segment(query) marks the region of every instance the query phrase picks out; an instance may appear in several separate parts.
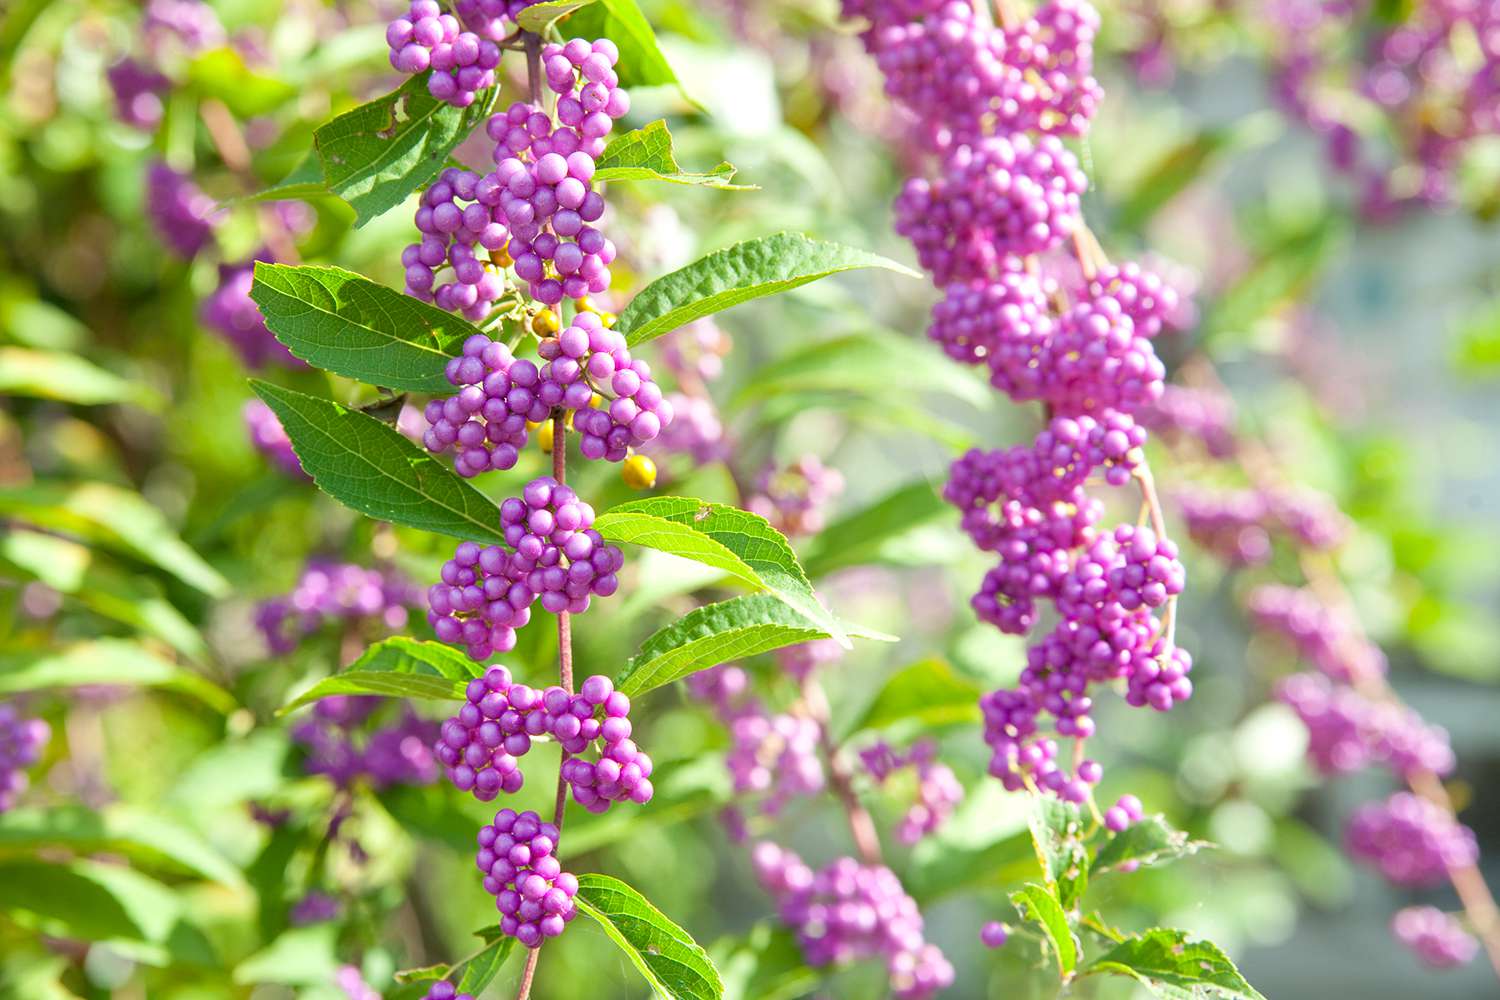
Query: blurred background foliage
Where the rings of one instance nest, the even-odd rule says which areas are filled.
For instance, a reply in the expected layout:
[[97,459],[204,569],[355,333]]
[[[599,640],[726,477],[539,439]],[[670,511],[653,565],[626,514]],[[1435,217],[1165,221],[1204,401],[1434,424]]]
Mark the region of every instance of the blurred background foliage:
[[[305,776],[275,708],[345,658],[334,633],[270,657],[251,623],[256,601],[288,591],[309,555],[394,566],[425,582],[448,554],[434,536],[374,526],[265,464],[244,435],[245,371],[229,346],[198,324],[197,305],[218,282],[215,258],[184,263],[163,250],[142,214],[144,166],[164,152],[231,208],[223,252],[234,261],[257,249],[254,209],[236,199],[291,173],[322,120],[392,86],[381,33],[392,4],[225,0],[213,4],[237,44],[191,61],[165,110],[164,149],[115,120],[104,69],[130,46],[139,7],[102,0],[11,0],[0,36],[0,691],[21,689],[55,734],[25,808],[0,825],[0,996],[333,997],[332,970],[352,961],[381,989],[396,969],[462,956],[494,912],[473,871],[470,840],[488,808],[440,788],[357,789],[350,808],[324,779]],[[1181,265],[1196,286],[1197,323],[1165,348],[1169,358],[1206,350],[1234,393],[1241,424],[1267,439],[1294,478],[1331,492],[1358,524],[1339,566],[1410,703],[1450,730],[1461,762],[1457,787],[1487,859],[1500,854],[1500,617],[1500,299],[1500,246],[1490,217],[1498,195],[1481,149],[1456,204],[1369,223],[1313,137],[1273,109],[1256,18],[1242,9],[1189,2],[1103,3],[1102,78],[1109,96],[1082,155],[1093,185],[1084,209],[1112,253],[1155,252]],[[1099,903],[1122,926],[1185,926],[1222,944],[1267,997],[1497,996],[1483,963],[1437,976],[1388,943],[1387,915],[1411,899],[1347,863],[1337,844],[1351,805],[1379,793],[1376,777],[1320,785],[1304,763],[1302,727],[1266,693],[1288,664],[1235,614],[1236,581],[1192,550],[1179,640],[1196,655],[1197,697],[1165,718],[1101,705],[1096,752],[1108,767],[1104,798],[1129,790],[1220,849],[1104,887]],[[832,2],[643,2],[686,91],[640,91],[631,125],[666,115],[690,169],[730,160],[756,192],[618,185],[610,192],[622,294],[714,247],[784,227],[909,259],[889,220],[904,153],[872,68]],[[919,282],[854,275],[739,309],[721,319],[736,344],[713,394],[734,437],[737,475],[812,452],[845,474],[835,522],[914,482],[940,483],[954,452],[1027,438],[1040,416],[1011,406],[923,342],[932,291]],[[711,949],[736,997],[879,996],[884,974],[860,968],[809,981],[716,815],[728,797],[722,730],[681,692],[667,689],[648,702],[647,744],[664,774],[657,803],[630,816],[580,817],[569,836],[579,869],[617,871]],[[974,691],[1014,679],[1022,646],[973,620],[966,599],[985,567],[941,508],[883,528],[819,586],[839,614],[901,634],[897,646],[865,645],[828,676],[837,725],[855,726],[886,678],[914,664],[945,664]],[[1046,997],[1055,989],[1027,947],[985,953],[976,932],[1032,864],[1022,805],[987,781],[975,709],[939,727],[944,757],[974,791],[942,835],[894,861],[960,975],[954,996]],[[628,563],[621,595],[578,623],[580,669],[611,674],[649,632],[684,612],[700,579],[669,558],[646,552]],[[356,231],[346,205],[322,197],[300,252],[398,286],[411,213],[399,209]],[[549,947],[538,997],[640,997],[640,981],[589,927]],[[251,140],[253,178],[224,168],[198,113],[204,100],[227,104]],[[846,849],[831,804],[818,802],[786,816],[791,844],[819,859]],[[666,458],[660,492],[735,500],[725,469]],[[548,676],[556,642],[546,624],[529,628],[507,662],[531,680]],[[290,905],[319,886],[345,902],[340,921],[288,929]],[[1177,64],[1171,81],[1140,79],[1144,35],[1161,28]],[[610,468],[582,470],[578,489],[601,509],[631,493]],[[356,403],[358,387],[308,370],[275,378]],[[326,840],[329,815],[344,807],[365,860]],[[1202,471],[1153,454],[1164,490]],[[26,678],[50,670],[94,684],[60,691]],[[291,817],[275,830],[251,820],[251,804]],[[532,449],[516,474],[541,474],[546,458]],[[550,794],[538,780],[521,795],[532,806]],[[894,822],[899,794],[877,814]]]

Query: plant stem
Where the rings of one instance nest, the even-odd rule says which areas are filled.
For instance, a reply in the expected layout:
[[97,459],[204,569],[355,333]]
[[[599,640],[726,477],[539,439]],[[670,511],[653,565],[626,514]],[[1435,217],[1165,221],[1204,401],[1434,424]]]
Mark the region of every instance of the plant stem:
[[[209,98],[200,103],[200,116],[221,159],[249,191],[254,192],[261,184],[253,171],[250,148],[231,111],[220,100]],[[293,236],[282,223],[273,206],[260,205],[258,214],[266,244],[278,260],[290,264],[300,263],[300,259]]]
[[883,865],[884,861],[878,834],[871,815],[859,800],[853,786],[852,776],[839,757],[837,747],[829,734],[828,725],[830,712],[826,694],[814,678],[810,677],[803,684],[803,699],[810,713],[819,726],[819,745],[830,776],[830,782],[845,812],[853,839],[862,860],[869,865]]

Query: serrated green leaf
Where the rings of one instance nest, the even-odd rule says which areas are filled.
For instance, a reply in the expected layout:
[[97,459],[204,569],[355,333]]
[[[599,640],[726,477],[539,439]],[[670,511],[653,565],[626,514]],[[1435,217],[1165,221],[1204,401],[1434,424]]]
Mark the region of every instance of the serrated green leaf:
[[705,951],[681,928],[664,915],[637,891],[618,879],[599,874],[586,874],[578,878],[579,889],[575,899],[579,911],[597,922],[608,937],[616,943],[641,973],[651,987],[668,1000],[719,1000],[724,993],[721,979]]
[[497,508],[490,500],[394,429],[375,418],[328,401],[252,379],[253,390],[273,409],[291,440],[300,463],[319,488],[352,509],[378,519],[464,539],[493,544],[503,543]]
[[452,680],[464,682],[483,675],[485,668],[454,647],[440,642],[420,640],[404,636],[395,636],[371,644],[348,669],[378,672],[426,673]]
[[517,17],[517,24],[523,30],[545,36],[555,23],[582,8],[598,0],[547,0],[547,2],[535,3],[523,9]]
[[1096,871],[1115,869],[1124,863],[1133,862],[1143,865],[1166,863],[1195,853],[1199,850],[1213,845],[1206,842],[1191,840],[1187,833],[1174,829],[1159,815],[1153,815],[1133,824],[1125,830],[1110,837],[1097,851],[1093,866]]
[[344,694],[376,694],[396,697],[443,700],[462,699],[468,682],[482,675],[484,668],[455,648],[442,643],[399,636],[383,640],[372,645],[343,672],[323,679],[277,712],[284,715],[304,705],[325,697]]
[[608,38],[618,46],[620,57],[615,69],[623,87],[680,86],[680,82],[659,46],[654,30],[635,0],[597,0],[573,12],[559,27],[564,37],[589,39]]
[[144,384],[118,376],[73,353],[16,347],[0,347],[0,396],[32,397],[85,406],[121,403],[130,403],[154,410],[162,406],[161,398]]
[[460,965],[463,971],[458,984],[458,993],[479,996],[499,973],[517,944],[516,939],[506,935],[498,935],[490,941],[484,949]]
[[977,407],[990,408],[995,398],[994,390],[984,379],[917,340],[886,332],[868,331],[822,341],[815,341],[769,364],[757,368],[730,401],[730,410],[777,395],[799,392],[849,392],[884,400],[895,386],[903,391],[932,390],[960,398]]
[[361,226],[404,201],[411,193],[436,178],[459,143],[488,115],[498,88],[483,93],[469,108],[459,108],[431,96],[427,88],[427,74],[411,78],[395,91],[334,118],[314,131],[314,143],[327,190],[349,203],[356,213],[356,226]]
[[0,853],[46,849],[88,853],[103,852],[128,858],[139,866],[183,874],[196,875],[238,889],[246,884],[239,870],[195,832],[162,815],[141,811],[120,803],[97,810],[72,803],[47,809],[21,808],[0,814]]
[[725,161],[707,173],[684,172],[676,161],[672,136],[665,121],[657,120],[642,128],[618,136],[609,143],[596,164],[594,181],[660,180],[684,185],[709,187],[727,190],[754,190],[753,186],[731,184],[736,169]]
[[889,678],[859,720],[851,729],[851,733],[885,728],[899,723],[916,722],[926,729],[974,723],[981,718],[979,700],[983,692],[977,684],[957,674],[946,661],[936,658],[926,658],[903,668]]
[[228,582],[175,534],[163,514],[137,493],[111,484],[42,482],[32,485],[0,489],[0,515],[91,542],[156,566],[210,596],[221,597],[229,592]]
[[[614,683],[629,696],[634,697],[714,665],[829,636],[827,631],[812,623],[773,594],[752,594],[693,609],[680,619],[652,634],[621,670]],[[844,626],[848,636],[893,642],[895,638],[853,626]]]
[[787,540],[761,516],[729,506],[680,497],[652,497],[615,506],[597,518],[594,528],[609,541],[638,544],[722,569],[748,584],[772,593],[847,648],[850,644],[843,628],[819,601]]
[[1036,924],[1050,945],[1058,964],[1060,975],[1065,981],[1073,972],[1079,959],[1079,944],[1057,899],[1045,886],[1029,883],[1010,895],[1010,899],[1024,919]]
[[955,511],[941,499],[931,483],[916,482],[901,487],[866,507],[838,519],[813,538],[804,549],[803,564],[809,576],[816,579],[847,567],[879,561],[887,547],[895,540],[942,517],[951,517]]
[[1085,824],[1079,808],[1075,805],[1047,795],[1037,795],[1028,817],[1029,828],[1036,853],[1049,887],[1064,910],[1073,910],[1088,886],[1089,858],[1084,836]]
[[230,693],[201,676],[174,664],[142,646],[125,640],[108,638],[77,643],[48,651],[0,655],[0,694],[55,688],[104,685],[159,687],[192,697],[218,712],[227,714],[238,706]]
[[737,244],[710,254],[677,271],[656,280],[635,296],[620,316],[615,329],[626,335],[629,346],[636,346],[700,318],[764,296],[780,293],[846,270],[876,267],[916,277],[917,273],[885,257],[832,242],[816,241],[797,233],[785,232]]
[[334,267],[257,262],[251,294],[272,333],[296,356],[321,369],[381,387],[414,392],[439,393],[452,390],[443,368],[479,330],[461,318],[354,273]]
[[1169,1000],[1265,1000],[1246,980],[1223,951],[1211,942],[1190,940],[1186,931],[1158,928],[1127,939],[1088,965],[1082,975],[1109,974],[1129,976],[1145,986],[1153,995]]
[[67,861],[16,860],[0,861],[0,910],[50,936],[83,941],[107,941],[129,956],[156,966],[179,962],[211,967],[216,961],[212,947],[199,929],[187,921],[177,895],[159,882],[124,866],[79,859]]

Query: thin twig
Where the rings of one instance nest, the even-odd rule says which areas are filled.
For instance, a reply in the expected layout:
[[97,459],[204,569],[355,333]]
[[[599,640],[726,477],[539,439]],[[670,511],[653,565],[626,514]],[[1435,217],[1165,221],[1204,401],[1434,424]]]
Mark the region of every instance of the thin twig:
[[[249,146],[234,116],[225,104],[215,98],[206,98],[200,104],[200,116],[220,158],[248,191],[253,192],[260,187],[260,181],[254,174]],[[266,245],[280,262],[292,264],[301,262],[294,240],[272,205],[260,205],[257,212]]]
[[828,729],[830,712],[826,694],[814,678],[810,677],[802,684],[803,699],[819,729],[819,745],[830,776],[830,782],[844,809],[857,850],[864,862],[869,865],[884,865],[879,837],[871,815],[859,800],[853,788],[852,776],[844,765]]

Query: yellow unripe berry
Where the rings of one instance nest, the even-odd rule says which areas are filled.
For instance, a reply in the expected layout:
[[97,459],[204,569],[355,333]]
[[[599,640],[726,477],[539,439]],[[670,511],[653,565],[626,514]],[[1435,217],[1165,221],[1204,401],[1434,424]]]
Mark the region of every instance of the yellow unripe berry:
[[622,465],[622,478],[626,485],[634,489],[642,490],[654,487],[657,477],[657,470],[654,462],[649,457],[639,454],[631,454]]
[[597,307],[587,295],[575,300],[576,309],[581,312],[599,313],[599,311]]
[[608,328],[612,328],[618,320],[618,315],[611,312],[600,312],[600,317],[601,323]]
[[507,268],[513,265],[514,262],[508,252],[508,244],[498,249],[490,251],[489,257],[492,262],[502,268]]
[[600,394],[596,393],[591,396],[590,406],[596,409],[603,409],[605,401],[603,397]]
[[545,337],[557,333],[560,328],[559,321],[556,313],[549,309],[544,308],[537,313],[531,323],[531,330],[539,336]]
[[550,420],[539,425],[536,432],[536,440],[541,451],[546,454],[552,454],[554,439],[554,425]]

